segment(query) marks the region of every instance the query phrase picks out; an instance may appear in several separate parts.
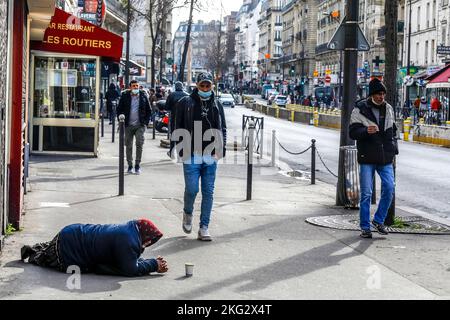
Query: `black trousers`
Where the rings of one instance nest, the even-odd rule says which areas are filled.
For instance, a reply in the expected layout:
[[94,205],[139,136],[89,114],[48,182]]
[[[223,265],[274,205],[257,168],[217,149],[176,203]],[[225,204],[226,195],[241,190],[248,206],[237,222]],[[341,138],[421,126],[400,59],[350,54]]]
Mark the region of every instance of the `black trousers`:
[[39,243],[33,246],[24,246],[21,250],[21,256],[23,261],[28,258],[28,262],[41,267],[50,268],[56,269],[60,271],[64,271],[62,262],[60,258],[59,247],[59,233],[52,241],[44,243]]

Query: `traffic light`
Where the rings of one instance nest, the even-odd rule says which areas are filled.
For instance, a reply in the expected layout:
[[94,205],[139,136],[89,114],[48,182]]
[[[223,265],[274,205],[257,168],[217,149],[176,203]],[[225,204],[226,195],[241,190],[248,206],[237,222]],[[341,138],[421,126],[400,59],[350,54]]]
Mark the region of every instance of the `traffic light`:
[[241,61],[240,66],[241,70],[244,70],[245,68],[243,61],[242,63]]
[[295,66],[291,66],[291,70],[290,71],[291,75],[295,75]]
[[173,64],[173,72],[177,72],[177,64]]

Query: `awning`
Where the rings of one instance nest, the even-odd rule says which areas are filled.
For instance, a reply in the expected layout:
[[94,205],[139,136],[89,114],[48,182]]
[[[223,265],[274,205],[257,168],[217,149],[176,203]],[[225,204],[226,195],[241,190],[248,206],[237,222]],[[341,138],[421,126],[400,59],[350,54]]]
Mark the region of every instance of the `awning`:
[[448,65],[444,67],[444,68],[425,79],[428,81],[427,88],[427,89],[440,88],[450,88],[450,65]]
[[[146,67],[141,65],[136,62],[132,60],[129,60],[129,75],[131,76],[135,76],[139,77],[141,76],[145,76],[145,71]],[[125,69],[126,65],[126,61],[125,59],[121,59],[121,64]]]
[[42,42],[37,42],[33,43],[33,49],[37,50],[64,53],[90,55],[95,56],[108,57],[113,59],[119,61],[122,56],[123,38],[106,30],[74,16],[62,10],[55,8],[54,14],[47,28]]

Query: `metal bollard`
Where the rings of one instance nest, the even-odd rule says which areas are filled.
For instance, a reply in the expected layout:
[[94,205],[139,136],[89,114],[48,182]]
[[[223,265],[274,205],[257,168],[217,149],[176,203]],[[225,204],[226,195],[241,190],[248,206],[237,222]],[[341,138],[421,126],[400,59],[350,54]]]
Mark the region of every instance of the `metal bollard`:
[[112,119],[112,143],[115,143],[115,132],[116,128],[115,130],[116,124],[116,116],[115,112],[113,112]]
[[276,166],[276,130],[273,130],[272,133],[272,155],[271,166],[274,167]]
[[104,135],[104,115],[105,114],[101,113],[101,136],[103,139]]
[[314,113],[314,126],[317,127],[319,126],[319,113],[320,112],[316,111]]
[[260,159],[263,159],[264,157],[264,118],[261,119],[260,130]]
[[312,149],[311,162],[311,184],[314,185],[316,184],[316,140],[313,139],[312,142],[312,146],[311,151]]
[[125,115],[121,114],[119,117],[119,126],[120,130],[119,143],[119,190],[119,196],[123,196],[124,194],[124,183],[125,157],[124,147],[125,133]]
[[247,201],[253,200],[252,199],[252,190],[253,168],[253,158],[254,140],[255,128],[255,124],[252,120],[249,124],[249,138],[247,164]]
[[404,141],[409,141],[410,138],[409,137],[411,126],[411,120],[408,119],[404,121]]
[[155,121],[156,115],[157,114],[153,113],[152,118],[153,125],[152,128],[153,126],[152,133],[152,139],[155,140],[156,138],[156,125]]

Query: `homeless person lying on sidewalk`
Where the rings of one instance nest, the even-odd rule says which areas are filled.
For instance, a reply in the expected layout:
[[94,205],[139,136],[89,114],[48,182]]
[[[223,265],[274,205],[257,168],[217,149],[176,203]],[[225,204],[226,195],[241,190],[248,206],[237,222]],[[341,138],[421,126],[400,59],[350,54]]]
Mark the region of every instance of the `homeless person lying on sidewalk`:
[[65,273],[70,266],[76,266],[80,268],[81,273],[94,273],[104,275],[113,275],[129,277],[139,277],[148,275],[155,272],[165,274],[168,270],[167,262],[161,257],[147,260],[140,258],[146,248],[151,246],[158,242],[163,235],[150,220],[142,219],[119,225],[87,225],[77,224],[68,226],[61,230],[51,242],[37,244],[33,246],[24,246],[21,250],[22,262],[29,258],[28,262],[42,267],[56,269]]

